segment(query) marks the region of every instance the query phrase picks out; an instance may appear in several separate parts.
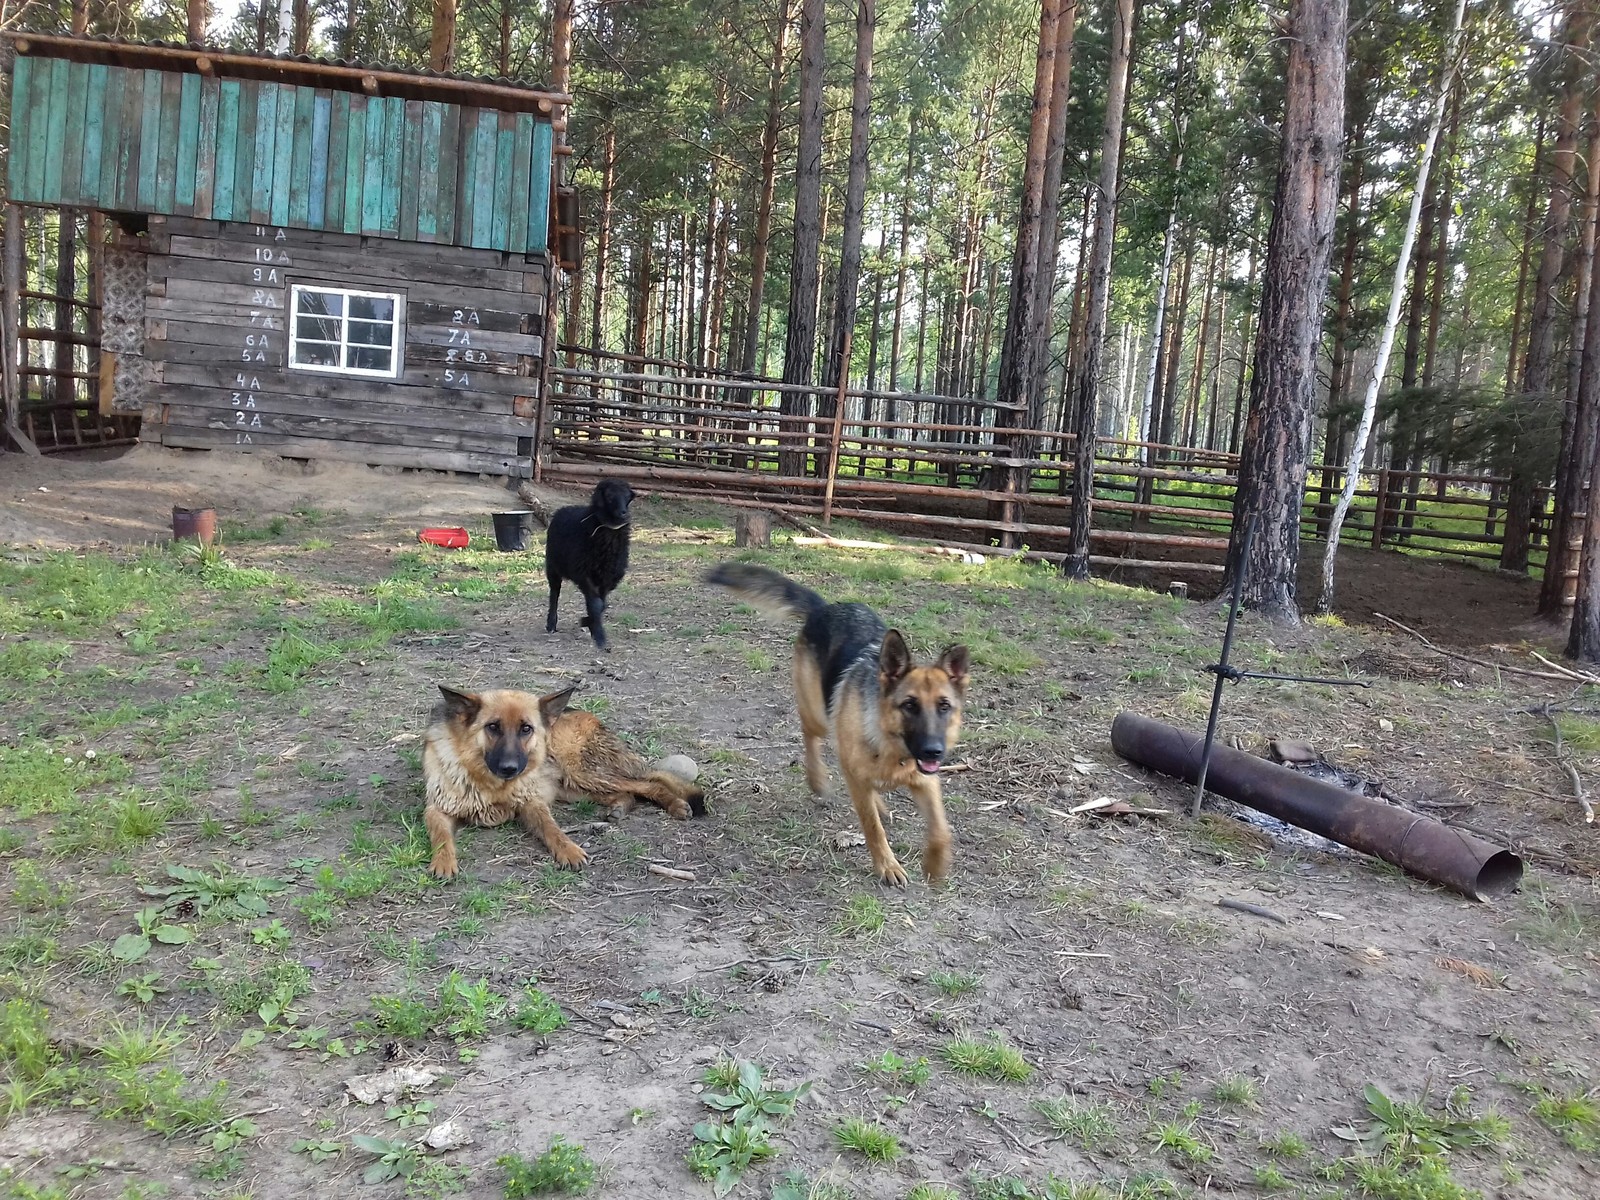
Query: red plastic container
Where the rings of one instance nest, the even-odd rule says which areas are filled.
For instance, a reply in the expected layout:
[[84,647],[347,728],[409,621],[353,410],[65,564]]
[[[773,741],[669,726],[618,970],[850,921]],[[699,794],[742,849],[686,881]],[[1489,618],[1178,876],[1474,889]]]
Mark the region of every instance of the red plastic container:
[[425,543],[449,549],[458,549],[467,547],[470,540],[468,530],[463,527],[433,527],[423,529],[418,533],[419,541]]

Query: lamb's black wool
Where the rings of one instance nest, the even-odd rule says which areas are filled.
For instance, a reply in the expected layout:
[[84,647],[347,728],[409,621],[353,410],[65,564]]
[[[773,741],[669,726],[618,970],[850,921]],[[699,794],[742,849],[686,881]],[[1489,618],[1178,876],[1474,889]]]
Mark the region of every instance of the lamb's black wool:
[[595,644],[602,650],[609,649],[602,622],[607,596],[620,584],[627,570],[630,538],[629,508],[635,494],[629,483],[620,479],[604,479],[597,485],[588,506],[568,506],[557,510],[550,520],[546,538],[546,571],[550,592],[547,632],[557,632],[557,607],[563,578],[575,584],[584,595],[587,615],[579,624],[589,630]]

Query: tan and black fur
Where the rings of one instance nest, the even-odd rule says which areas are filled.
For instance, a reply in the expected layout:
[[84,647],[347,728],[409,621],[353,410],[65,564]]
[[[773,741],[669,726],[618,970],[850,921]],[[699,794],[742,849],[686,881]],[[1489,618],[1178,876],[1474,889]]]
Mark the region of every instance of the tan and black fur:
[[882,825],[888,814],[883,793],[899,788],[908,791],[927,824],[921,864],[930,881],[943,878],[949,870],[951,837],[943,806],[938,769],[957,743],[968,671],[968,649],[959,645],[948,648],[934,665],[915,666],[902,634],[888,627],[872,609],[862,604],[829,604],[820,595],[767,568],[743,563],[724,563],[709,572],[706,580],[769,612],[804,621],[794,649],[793,680],[805,747],[807,780],[814,794],[823,795],[829,784],[821,749],[830,732],[863,835],[881,881],[904,886],[908,877],[889,845]]
[[439,878],[453,878],[458,870],[454,833],[459,824],[497,826],[515,817],[542,841],[560,866],[576,869],[588,861],[586,852],[562,832],[549,807],[558,799],[590,798],[624,812],[641,796],[680,820],[705,813],[703,792],[671,772],[654,771],[589,712],[563,712],[573,689],[542,697],[508,689],[471,693],[443,687],[424,740],[423,765],[426,793],[425,822],[433,849],[430,871]]

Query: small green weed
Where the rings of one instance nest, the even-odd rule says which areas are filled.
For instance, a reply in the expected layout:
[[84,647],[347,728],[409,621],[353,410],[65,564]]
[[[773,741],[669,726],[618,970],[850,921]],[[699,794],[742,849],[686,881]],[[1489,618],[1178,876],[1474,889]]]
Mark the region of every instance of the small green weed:
[[913,1061],[906,1059],[889,1049],[877,1058],[860,1064],[861,1069],[877,1077],[885,1086],[903,1090],[913,1089],[926,1083],[931,1073],[928,1060],[922,1056]]
[[1409,1161],[1440,1157],[1454,1149],[1490,1147],[1504,1142],[1509,1132],[1505,1119],[1495,1114],[1473,1115],[1465,1108],[1468,1098],[1463,1088],[1450,1096],[1443,1112],[1430,1111],[1424,1104],[1391,1100],[1378,1087],[1368,1084],[1363,1094],[1372,1120],[1360,1128],[1353,1123],[1331,1129],[1337,1137],[1357,1144],[1367,1155]]
[[1600,1151],[1600,1105],[1594,1093],[1563,1095],[1543,1091],[1532,1110],[1535,1117],[1559,1135],[1568,1146],[1581,1151],[1592,1152]]
[[1082,1102],[1072,1097],[1064,1096],[1055,1098],[1043,1098],[1035,1102],[1034,1108],[1056,1137],[1071,1140],[1087,1151],[1105,1148],[1114,1142],[1118,1133],[1114,1110],[1104,1103]]
[[542,1035],[551,1033],[568,1025],[567,1018],[553,998],[538,988],[530,986],[526,990],[513,1018],[513,1024],[520,1030]]
[[1213,1098],[1220,1104],[1231,1105],[1253,1109],[1258,1107],[1259,1087],[1254,1080],[1242,1075],[1228,1077],[1215,1085],[1213,1089]]
[[1199,1136],[1194,1121],[1183,1124],[1171,1123],[1157,1127],[1152,1133],[1152,1139],[1159,1148],[1171,1150],[1187,1164],[1208,1164],[1215,1159],[1215,1150]]
[[1024,1082],[1032,1076],[1033,1068],[1026,1061],[1021,1051],[1011,1046],[997,1034],[986,1042],[971,1038],[955,1039],[945,1045],[943,1052],[946,1063],[959,1072],[997,1080]]
[[974,973],[966,972],[934,971],[928,977],[929,983],[948,998],[957,999],[975,992],[981,981],[981,976]]
[[855,1151],[872,1162],[889,1163],[899,1158],[901,1151],[899,1138],[879,1124],[857,1117],[852,1117],[836,1125],[833,1131],[835,1140],[842,1148]]
[[530,1162],[514,1154],[506,1154],[497,1159],[497,1163],[506,1173],[504,1192],[506,1200],[524,1200],[528,1197],[547,1194],[583,1195],[590,1191],[598,1179],[597,1167],[581,1145],[566,1142],[562,1135],[555,1135],[546,1151]]
[[865,893],[857,893],[851,897],[837,925],[840,934],[861,938],[874,936],[883,929],[887,918],[886,911],[880,899]]

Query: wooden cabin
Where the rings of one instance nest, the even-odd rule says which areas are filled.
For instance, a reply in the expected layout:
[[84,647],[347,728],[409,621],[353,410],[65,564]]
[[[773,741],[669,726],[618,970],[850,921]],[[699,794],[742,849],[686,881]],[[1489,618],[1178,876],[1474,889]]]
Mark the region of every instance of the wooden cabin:
[[184,47],[29,34],[13,38],[9,199],[15,203],[99,210],[112,230],[104,250],[98,389],[103,411],[143,412],[142,440],[174,447],[260,451],[295,457],[529,476],[538,444],[556,276],[553,131],[566,97],[501,81]]

